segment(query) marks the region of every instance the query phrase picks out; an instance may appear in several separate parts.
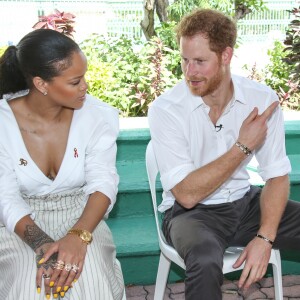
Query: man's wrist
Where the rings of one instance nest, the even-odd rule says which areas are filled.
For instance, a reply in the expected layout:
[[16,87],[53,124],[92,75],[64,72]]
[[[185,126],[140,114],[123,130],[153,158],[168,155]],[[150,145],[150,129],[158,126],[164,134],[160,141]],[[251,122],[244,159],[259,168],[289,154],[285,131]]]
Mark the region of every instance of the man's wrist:
[[245,155],[250,156],[248,155],[252,154],[252,152],[247,146],[243,144],[238,141],[235,143],[235,147],[236,145]]
[[258,233],[257,232],[256,237],[257,237],[264,240],[264,241],[268,243],[272,246],[273,246],[274,241]]

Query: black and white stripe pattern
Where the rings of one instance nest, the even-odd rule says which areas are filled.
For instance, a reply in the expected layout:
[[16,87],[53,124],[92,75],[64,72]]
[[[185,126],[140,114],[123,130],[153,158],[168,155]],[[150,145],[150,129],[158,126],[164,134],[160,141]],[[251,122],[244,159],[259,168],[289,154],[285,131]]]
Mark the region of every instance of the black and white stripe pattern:
[[[116,252],[115,247],[111,233],[105,221],[101,221],[93,233],[93,242],[89,245],[82,273],[78,281],[74,284],[73,288],[68,291],[63,299],[70,300],[121,300],[124,292],[124,283],[122,273],[119,262],[116,259]],[[32,249],[28,246],[15,234],[9,233],[3,225],[0,228],[0,272],[2,273],[0,281],[0,300],[44,300],[45,296],[43,286],[41,290],[41,295],[37,294],[35,281],[36,271],[35,254]],[[62,193],[43,196],[24,196],[24,198],[34,210],[36,214],[35,221],[37,225],[55,240],[63,237],[76,221],[82,213],[85,202],[85,197],[84,193],[82,189],[68,193]]]

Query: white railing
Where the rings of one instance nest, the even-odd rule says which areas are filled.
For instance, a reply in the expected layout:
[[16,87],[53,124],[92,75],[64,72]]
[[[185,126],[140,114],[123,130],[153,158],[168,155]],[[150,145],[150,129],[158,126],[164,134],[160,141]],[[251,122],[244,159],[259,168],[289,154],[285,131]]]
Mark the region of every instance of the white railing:
[[[0,0],[0,46],[12,43],[17,43],[22,36],[32,30],[33,24],[37,21],[39,15],[52,13],[55,7],[61,11],[70,12],[76,15],[76,21],[75,28],[76,30],[75,39],[80,41],[92,33],[97,33],[114,36],[125,35],[131,38],[143,36],[140,26],[140,22],[143,17],[143,0],[120,1],[72,0],[73,1],[55,0],[24,1],[16,0]],[[273,34],[283,38],[287,26],[290,21],[290,16],[287,10],[297,6],[295,0],[286,0],[276,1],[265,1],[269,11],[259,13],[255,12],[240,21],[238,25],[239,35],[243,41],[264,41],[268,35]]]

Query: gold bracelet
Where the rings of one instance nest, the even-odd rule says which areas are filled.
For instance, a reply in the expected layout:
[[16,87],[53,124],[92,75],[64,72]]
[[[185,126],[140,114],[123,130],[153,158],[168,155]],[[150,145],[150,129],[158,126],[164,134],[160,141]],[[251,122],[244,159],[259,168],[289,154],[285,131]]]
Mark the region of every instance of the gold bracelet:
[[246,146],[243,144],[237,141],[235,144],[242,152],[248,156],[253,153],[251,151],[247,146]]
[[256,237],[260,238],[269,243],[272,245],[273,245],[274,241],[271,240],[259,234],[256,234]]

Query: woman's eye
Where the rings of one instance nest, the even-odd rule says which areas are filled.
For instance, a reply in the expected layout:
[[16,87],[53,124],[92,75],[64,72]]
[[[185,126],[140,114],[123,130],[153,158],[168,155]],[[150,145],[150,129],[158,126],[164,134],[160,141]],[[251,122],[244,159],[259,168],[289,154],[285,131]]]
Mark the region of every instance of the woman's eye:
[[75,86],[76,84],[77,86],[80,82],[81,81],[78,81],[70,83]]

